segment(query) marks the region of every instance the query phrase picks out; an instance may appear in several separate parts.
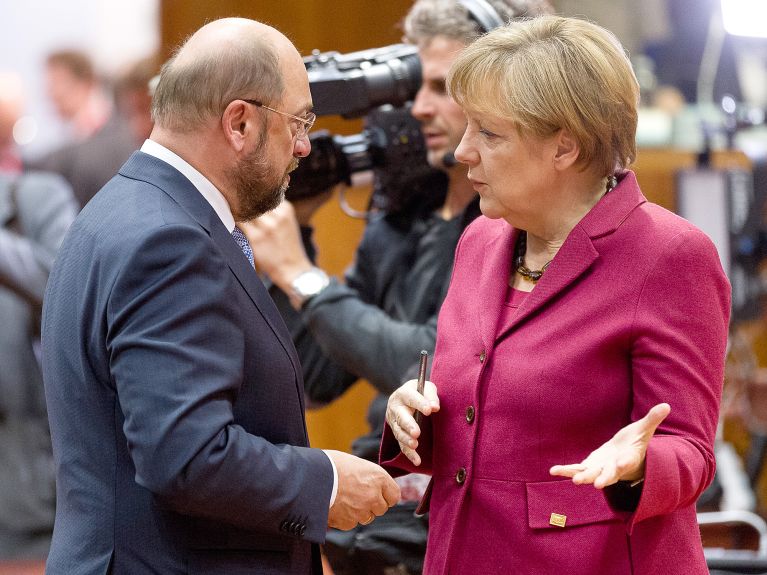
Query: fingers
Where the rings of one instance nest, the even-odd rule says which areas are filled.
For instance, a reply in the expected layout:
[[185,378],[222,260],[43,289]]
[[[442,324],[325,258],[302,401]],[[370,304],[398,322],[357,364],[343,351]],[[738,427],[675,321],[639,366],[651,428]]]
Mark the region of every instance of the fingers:
[[397,483],[378,465],[342,452],[327,450],[326,452],[335,464],[338,475],[338,490],[335,501],[329,512],[328,525],[341,529],[350,529],[359,524],[367,524],[376,516],[382,515],[393,505],[399,501],[400,489]]
[[[417,380],[410,380],[397,389],[390,397],[387,406],[386,420],[394,431],[398,429],[414,439],[419,436],[420,430],[412,414],[418,411],[427,416],[434,412],[439,410],[439,400],[437,396],[436,387],[432,382],[426,382],[424,396],[416,392]],[[398,438],[402,443],[404,438]],[[405,439],[404,443],[411,445]]]
[[420,436],[420,428],[415,420],[413,416],[413,410],[404,406],[390,406],[387,410],[387,414],[386,418],[397,440],[408,445],[414,449],[417,445],[416,439]]
[[413,449],[407,446],[400,443],[400,449],[403,454],[416,466],[421,466],[421,459],[418,453]]
[[417,392],[417,380],[409,380],[394,393],[398,394],[396,400],[401,404],[406,406],[412,410],[416,410],[427,416],[439,410],[439,399],[437,393],[437,389],[433,382],[427,380],[424,385],[424,396]]
[[440,403],[439,399],[436,385],[432,382],[427,380],[424,387],[424,398],[430,403],[431,407],[431,413],[439,411],[440,407]]
[[598,489],[602,489],[607,486],[616,483],[619,479],[618,469],[615,461],[607,461],[593,482],[594,487]]
[[583,471],[587,468],[584,464],[578,463],[580,464],[558,465],[552,466],[549,471],[550,475],[555,476],[559,476],[572,478],[578,473]]
[[384,485],[382,493],[386,506],[379,515],[381,515],[390,507],[399,502],[401,495],[399,486],[387,473],[387,480]]
[[657,428],[665,419],[669,415],[671,408],[668,403],[661,403],[652,407],[642,420],[645,432],[650,436],[654,434]]
[[549,473],[553,476],[570,477],[576,485],[593,484],[595,488],[601,489],[608,485],[615,483],[619,480],[617,464],[610,460],[603,462],[585,462],[577,464],[561,465],[556,465],[551,467]]
[[572,480],[576,485],[593,484],[596,479],[600,476],[604,468],[601,464],[587,464],[583,470],[572,476]]

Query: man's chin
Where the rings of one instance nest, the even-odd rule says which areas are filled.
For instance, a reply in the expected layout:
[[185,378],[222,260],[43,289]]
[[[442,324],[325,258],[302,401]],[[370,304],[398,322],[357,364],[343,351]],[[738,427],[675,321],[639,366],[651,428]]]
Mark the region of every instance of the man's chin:
[[445,170],[452,166],[446,165],[445,160],[446,156],[450,151],[446,148],[427,150],[427,161],[429,165],[433,168],[441,170]]

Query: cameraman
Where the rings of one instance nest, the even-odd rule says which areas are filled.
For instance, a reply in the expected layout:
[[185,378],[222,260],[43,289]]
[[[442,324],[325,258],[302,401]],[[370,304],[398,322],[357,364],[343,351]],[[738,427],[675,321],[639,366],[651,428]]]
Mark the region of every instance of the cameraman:
[[[405,39],[418,46],[423,79],[412,108],[412,115],[421,122],[429,164],[443,172],[441,180],[432,185],[430,201],[411,202],[397,211],[372,216],[342,286],[312,264],[312,251],[306,229],[300,229],[318,203],[308,208],[300,201],[294,207],[287,203],[243,227],[253,248],[257,266],[281,292],[270,290],[293,335],[302,362],[307,396],[316,404],[335,400],[359,378],[365,378],[380,392],[369,408],[368,419],[372,432],[354,442],[353,453],[376,462],[388,395],[404,381],[418,360],[420,350],[434,351],[438,311],[448,286],[456,243],[464,228],[479,214],[477,197],[467,177],[467,167],[454,161],[453,152],[460,142],[467,124],[462,109],[446,95],[445,77],[457,53],[484,30],[465,7],[454,0],[417,0],[404,19]],[[400,566],[398,572],[416,573],[421,571],[426,539],[426,522],[413,514],[426,483],[421,475],[399,478],[404,501],[372,524],[347,533],[329,532],[325,550],[336,574],[357,573],[382,573],[386,566]],[[552,11],[546,0],[488,0],[502,21]],[[364,538],[369,544],[357,545]]]

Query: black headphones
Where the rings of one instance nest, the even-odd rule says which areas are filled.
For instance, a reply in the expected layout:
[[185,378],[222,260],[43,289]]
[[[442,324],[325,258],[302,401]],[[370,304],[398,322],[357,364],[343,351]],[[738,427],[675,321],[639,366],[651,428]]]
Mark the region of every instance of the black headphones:
[[460,5],[467,9],[471,18],[479,24],[483,32],[488,32],[496,28],[504,25],[504,21],[498,13],[487,0],[457,0]]

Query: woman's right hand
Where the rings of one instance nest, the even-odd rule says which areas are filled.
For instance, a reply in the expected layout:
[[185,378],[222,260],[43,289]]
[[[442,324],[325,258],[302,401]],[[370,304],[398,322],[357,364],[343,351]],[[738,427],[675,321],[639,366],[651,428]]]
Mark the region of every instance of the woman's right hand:
[[419,394],[417,390],[417,379],[408,381],[392,393],[388,401],[386,413],[386,420],[399,444],[402,453],[416,466],[421,465],[421,459],[416,450],[418,446],[418,441],[421,431],[414,417],[414,413],[418,411],[426,417],[439,410],[439,400],[436,386],[430,381],[426,381],[424,387],[424,395]]

